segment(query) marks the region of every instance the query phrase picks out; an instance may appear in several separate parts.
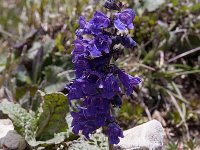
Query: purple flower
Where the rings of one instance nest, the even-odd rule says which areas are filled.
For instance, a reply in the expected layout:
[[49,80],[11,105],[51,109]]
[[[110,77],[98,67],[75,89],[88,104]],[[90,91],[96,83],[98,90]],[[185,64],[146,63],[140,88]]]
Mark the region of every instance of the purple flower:
[[80,16],[79,20],[79,24],[81,29],[89,29],[90,27],[90,25],[86,20],[84,16]]
[[106,72],[108,64],[109,64],[110,58],[111,57],[110,54],[104,54],[103,56],[95,58],[96,59],[92,59],[90,60],[91,68],[93,68],[98,71],[104,73]]
[[83,80],[81,79],[76,79],[75,82],[73,82],[70,86],[69,84],[66,88],[70,91],[69,92],[67,96],[68,100],[69,98],[69,101],[82,98],[83,96],[84,98],[84,92],[83,94],[82,87],[80,85],[82,84]]
[[93,96],[98,94],[99,93],[98,88],[98,81],[101,77],[101,74],[97,72],[93,71],[90,71],[85,75],[84,82],[82,85],[79,86],[82,86],[82,90],[85,95],[88,96]]
[[79,22],[79,27],[76,31],[75,33],[78,38],[83,39],[83,35],[85,34],[89,34],[93,35],[93,34],[95,35],[101,33],[101,32],[100,28],[97,28],[94,24],[90,24],[92,23],[86,21],[85,17],[81,16],[80,15]]
[[109,26],[110,25],[110,21],[108,17],[104,14],[102,12],[96,11],[93,17],[90,21],[90,24],[94,25],[96,28],[105,28]]
[[82,75],[82,76],[74,81],[68,88],[69,92],[67,96],[69,100],[74,100],[82,98],[89,96],[91,96],[98,95],[99,93],[98,88],[99,90],[99,85],[98,81],[102,78],[102,74],[99,73],[94,71],[88,70]]
[[85,34],[91,34],[96,35],[101,34],[101,28],[105,28],[109,26],[110,25],[110,21],[108,17],[104,14],[98,11],[97,10],[93,17],[88,23],[85,18],[86,17],[81,16],[79,19],[79,22],[80,28],[76,30],[76,35],[77,37],[82,38],[82,35]]
[[124,137],[123,134],[122,130],[120,129],[119,125],[114,122],[113,123],[109,123],[106,133],[107,133],[110,145],[111,144],[118,144],[120,140],[119,137],[123,138]]
[[122,30],[122,31],[126,29],[132,29],[134,28],[133,23],[133,22],[135,15],[134,11],[131,9],[125,9],[124,11],[116,13],[115,16],[116,17],[114,21],[114,25],[118,30]]
[[88,46],[88,50],[90,54],[91,57],[94,58],[102,56],[103,53],[109,53],[111,44],[112,44],[112,40],[106,35],[98,35],[100,36],[96,36],[94,40],[90,41],[89,45]]
[[80,39],[76,39],[74,42],[75,47],[72,52],[71,55],[72,53],[73,58],[72,62],[75,63],[78,59],[78,58],[83,56],[84,57],[88,55],[87,46],[88,48],[88,41],[86,40]]
[[84,38],[82,36],[84,33],[85,32],[84,29],[78,29],[75,31],[75,35],[80,39]]
[[115,2],[115,0],[106,0],[105,4],[104,2],[104,7],[108,9],[115,10],[120,10],[120,8]]
[[88,22],[86,20],[84,16],[80,16],[79,18],[79,22],[80,28],[76,30],[76,36],[80,38],[82,38],[82,35],[85,34],[91,34],[91,24]]
[[79,108],[79,111],[77,112],[71,112],[73,119],[71,126],[73,127],[72,131],[76,134],[78,134],[80,130],[81,132],[82,130],[83,136],[84,134],[86,138],[89,138],[89,134],[94,132],[94,131],[102,126],[105,126],[107,120],[111,117],[109,112],[110,108],[109,101],[105,100],[107,99],[95,98],[89,98],[85,99]]
[[84,57],[89,57],[94,58],[102,56],[105,53],[109,53],[111,44],[112,44],[112,40],[106,35],[100,35],[98,36],[97,36],[93,39],[91,41],[84,39],[76,39],[74,42],[75,47],[73,51],[72,52],[73,59],[72,62],[74,63],[79,59],[77,58]]
[[99,87],[99,88],[103,90],[101,90],[102,96],[103,98],[112,99],[117,93],[121,93],[121,90],[118,84],[118,82],[115,76],[111,73],[109,74],[104,78],[106,79],[101,80]]
[[133,48],[136,44],[136,42],[129,36],[113,36],[112,38],[112,42],[113,46],[115,44],[121,44],[127,48]]
[[86,70],[90,69],[91,68],[89,60],[83,57],[79,57],[79,60],[78,58],[75,64],[74,62],[74,67],[76,78],[78,78],[82,77],[82,76]]
[[115,95],[111,100],[111,104],[115,107],[119,107],[120,108],[122,104],[122,102],[121,98],[117,95]]
[[132,94],[133,91],[135,86],[139,84],[141,81],[142,80],[138,77],[133,77],[130,75],[120,70],[118,72],[119,81],[120,80],[125,89],[126,93],[128,96]]
[[127,37],[123,37],[121,42],[123,46],[125,46],[127,48],[133,48],[136,44],[136,42],[129,36],[125,36]]

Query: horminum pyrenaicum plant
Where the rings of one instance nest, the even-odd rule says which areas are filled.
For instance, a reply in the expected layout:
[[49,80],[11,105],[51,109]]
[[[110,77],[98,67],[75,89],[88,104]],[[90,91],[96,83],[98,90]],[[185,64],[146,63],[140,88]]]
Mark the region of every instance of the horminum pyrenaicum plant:
[[74,134],[78,134],[81,130],[83,135],[87,138],[97,129],[101,127],[105,127],[107,136],[108,136],[110,144],[115,144],[119,143],[119,137],[123,137],[123,133],[111,112],[111,107],[120,107],[122,103],[121,98],[124,92],[128,96],[132,94],[134,87],[140,83],[141,79],[138,77],[134,77],[119,69],[116,65],[111,63],[117,60],[122,50],[118,49],[115,45],[121,44],[125,48],[133,48],[136,43],[129,35],[123,34],[119,34],[119,30],[122,32],[134,28],[133,23],[135,12],[131,9],[125,9],[121,2],[115,2],[112,0],[107,0],[103,6],[114,13],[108,18],[103,12],[96,11],[91,19],[87,21],[84,16],[80,16],[79,21],[80,26],[76,31],[77,38],[74,41],[75,48],[72,52],[72,61],[74,65],[75,75],[75,80],[68,85],[67,86],[68,92],[67,97],[71,105],[71,100],[77,100],[81,102],[80,104],[76,106],[77,111],[71,112],[73,118],[72,125]]

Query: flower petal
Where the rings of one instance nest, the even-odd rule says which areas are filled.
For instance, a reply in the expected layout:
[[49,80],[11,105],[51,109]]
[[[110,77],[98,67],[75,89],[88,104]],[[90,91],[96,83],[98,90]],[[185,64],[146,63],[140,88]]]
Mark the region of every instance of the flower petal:
[[118,19],[114,21],[114,26],[119,30],[124,31],[126,28],[126,26]]

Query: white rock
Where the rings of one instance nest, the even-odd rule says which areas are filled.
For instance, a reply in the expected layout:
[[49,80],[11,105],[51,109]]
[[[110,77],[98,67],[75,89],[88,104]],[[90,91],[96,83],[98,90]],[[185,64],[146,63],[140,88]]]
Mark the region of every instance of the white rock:
[[7,131],[14,130],[14,128],[11,120],[9,119],[0,119],[0,139],[5,136],[7,136],[5,135],[9,132]]
[[163,139],[165,134],[162,126],[161,123],[156,120],[152,120],[145,123],[143,124],[135,127],[128,130],[124,131],[124,138],[120,138],[120,142],[119,144],[115,146],[115,149],[134,150],[161,150],[163,146]]
[[27,146],[27,144],[24,138],[20,135],[14,130],[10,130],[6,135],[6,136],[0,139],[0,149],[2,146],[3,150],[5,149],[6,150],[25,150]]

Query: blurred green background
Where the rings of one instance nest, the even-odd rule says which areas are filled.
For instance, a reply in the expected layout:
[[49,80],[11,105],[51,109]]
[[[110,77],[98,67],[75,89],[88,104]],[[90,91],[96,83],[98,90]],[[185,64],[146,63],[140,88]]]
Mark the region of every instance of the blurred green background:
[[[166,148],[175,150],[182,144],[185,149],[194,149],[199,144],[200,134],[200,4],[199,0],[122,0],[126,6],[134,9],[137,15],[134,21],[135,29],[130,34],[137,43],[137,46],[131,50],[125,50],[124,53],[117,62],[119,66],[127,71],[131,74],[140,76],[144,82],[137,88],[131,97],[124,97],[122,108],[118,111],[118,122],[123,129],[127,129],[152,119],[156,119],[160,121],[165,128],[166,136],[165,140]],[[78,26],[78,19],[80,15],[84,15],[89,19],[96,10],[101,10],[106,13],[106,9],[101,7],[103,0],[9,0],[0,0],[0,89],[5,88],[10,100],[18,103],[24,108],[28,110],[36,110],[35,94],[37,90],[48,92],[64,91],[65,86],[73,77],[71,58],[70,53],[73,48],[72,43],[75,37],[74,33]]]

